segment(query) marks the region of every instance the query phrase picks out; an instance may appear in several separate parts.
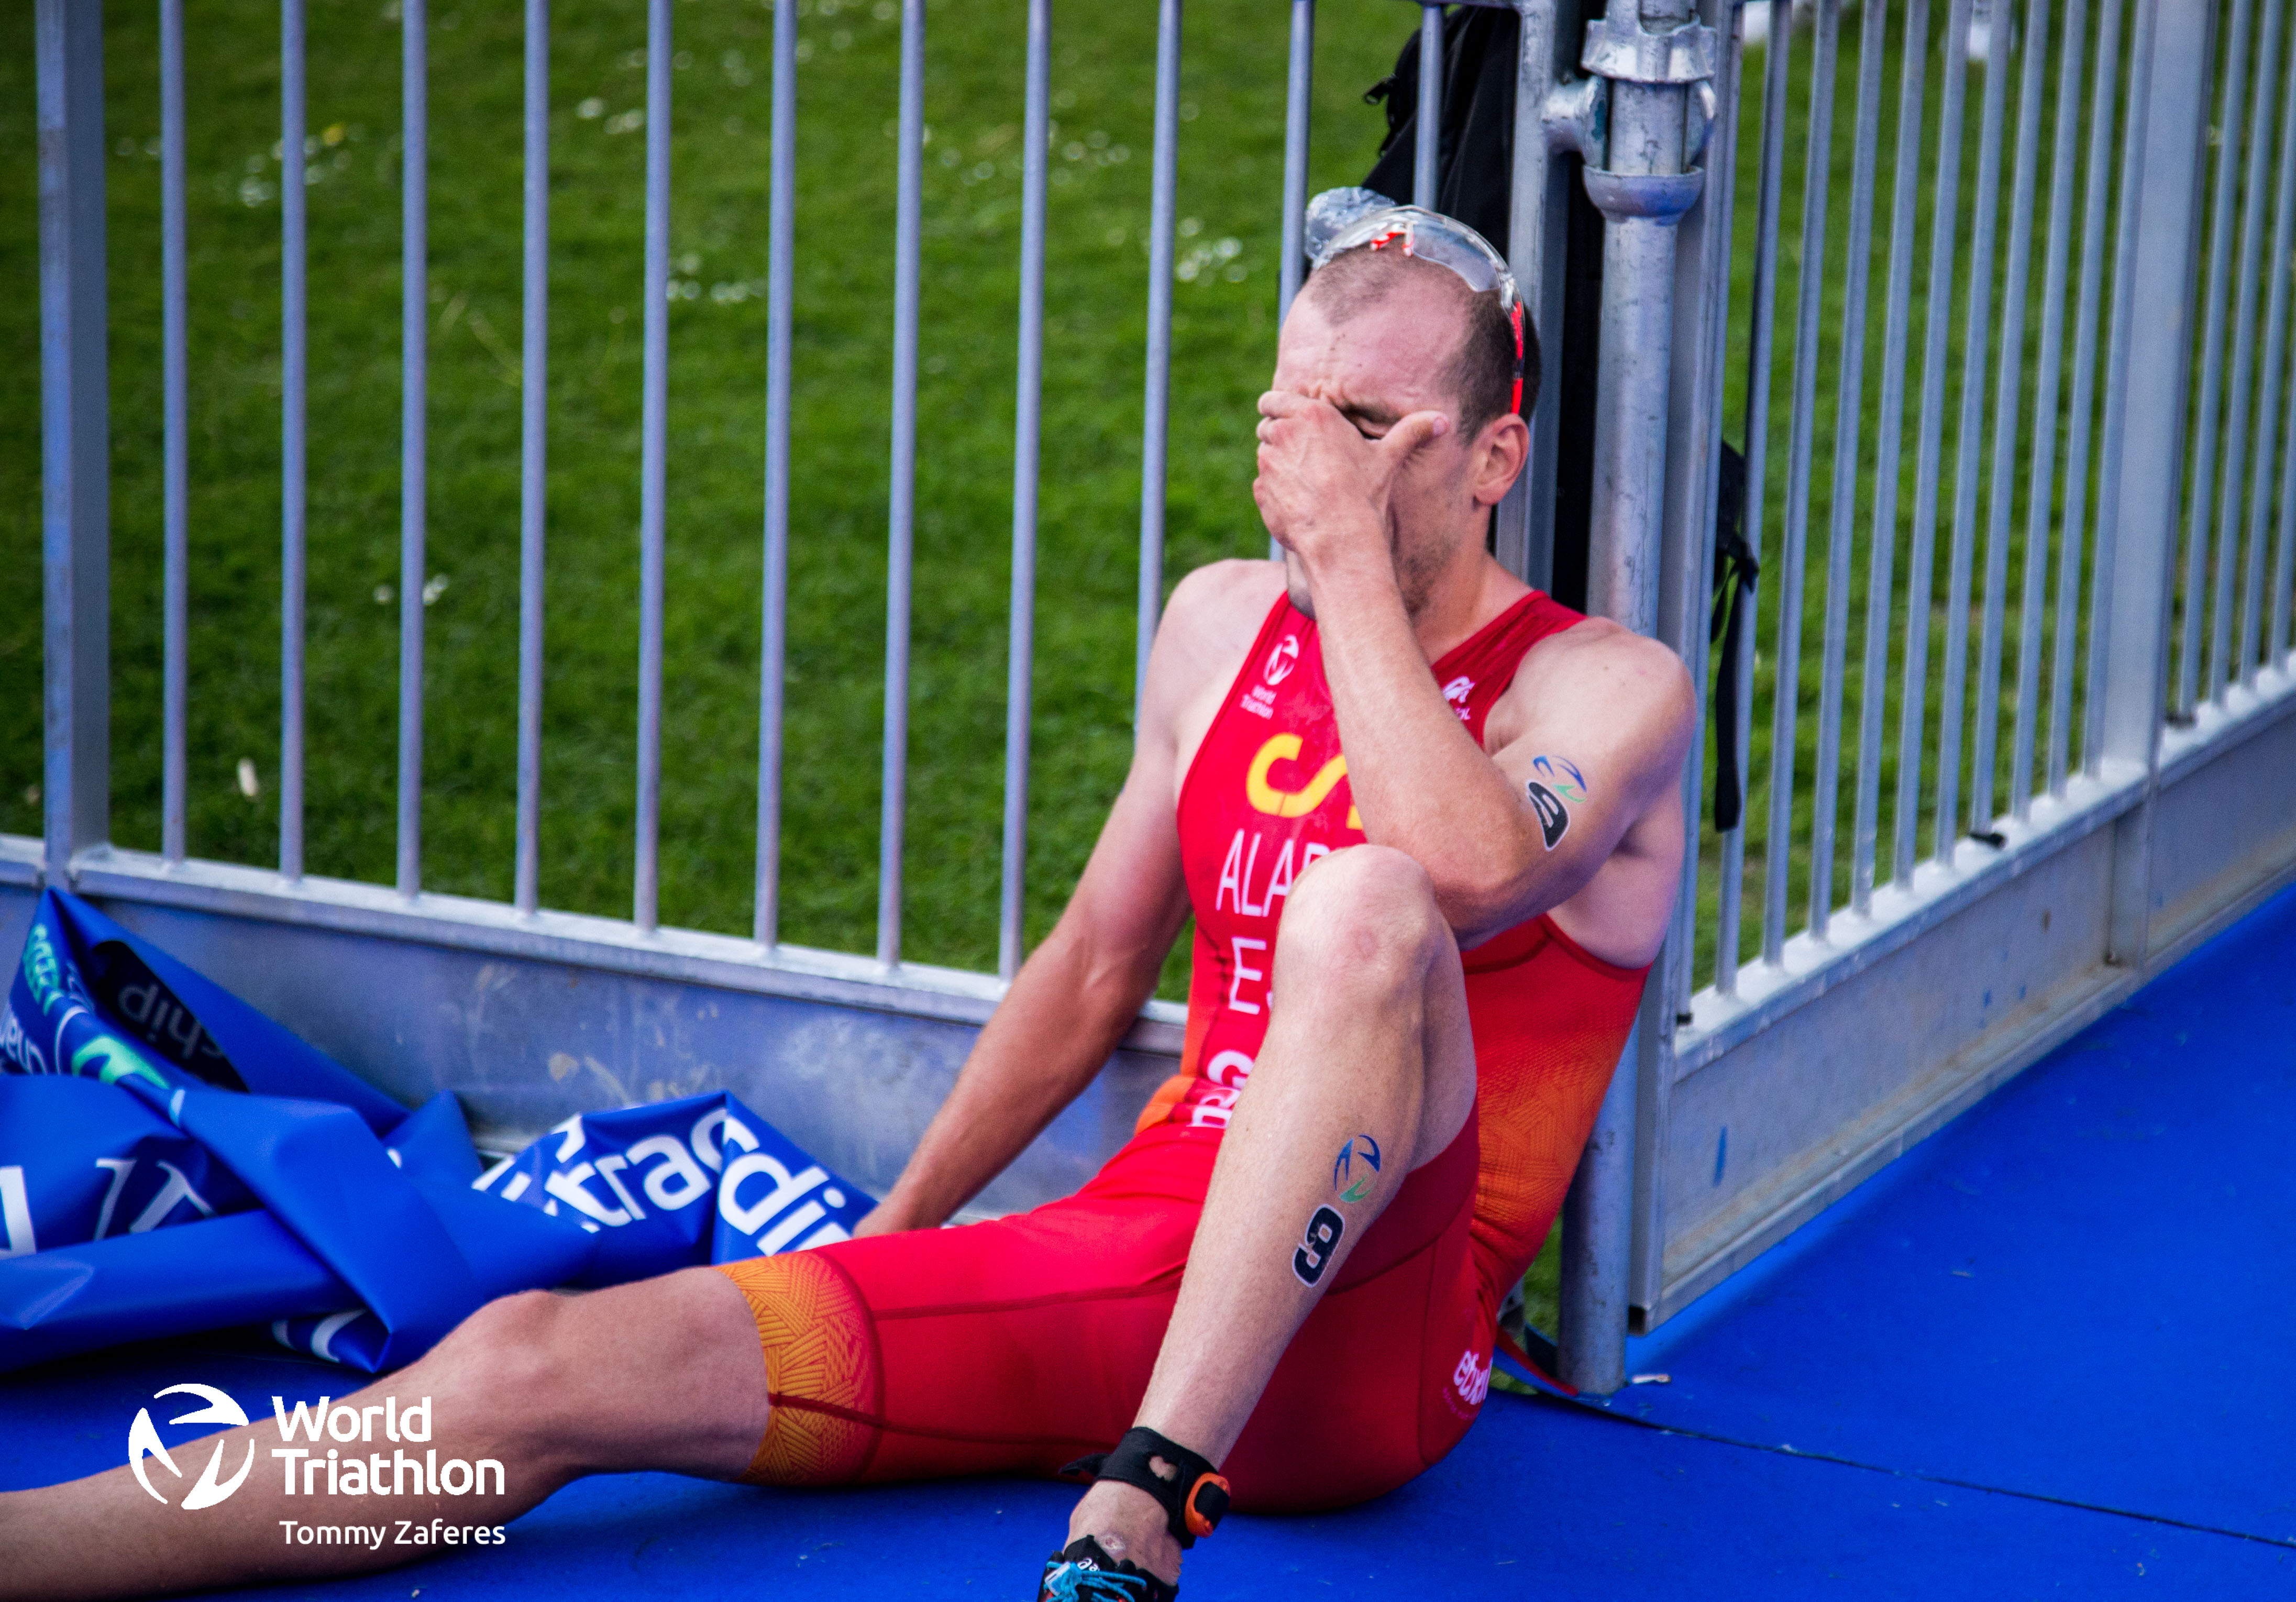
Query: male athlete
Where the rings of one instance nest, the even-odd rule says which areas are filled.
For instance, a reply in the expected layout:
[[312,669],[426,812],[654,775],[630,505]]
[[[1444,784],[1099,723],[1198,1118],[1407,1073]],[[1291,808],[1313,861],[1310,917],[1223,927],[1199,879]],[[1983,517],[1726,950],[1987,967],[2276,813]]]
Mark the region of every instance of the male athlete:
[[[650,1468],[773,1484],[839,1485],[947,1475],[1097,1473],[1039,1587],[1044,1597],[1169,1598],[1183,1551],[1226,1510],[1327,1508],[1383,1493],[1442,1458],[1473,1420],[1487,1390],[1497,1306],[1548,1230],[1622,1047],[1675,894],[1685,830],[1677,784],[1693,711],[1684,668],[1665,648],[1531,592],[1485,553],[1485,528],[1524,460],[1536,365],[1503,263],[1477,235],[1432,213],[1390,207],[1334,238],[1285,323],[1273,387],[1259,401],[1257,503],[1284,560],[1215,563],[1180,583],[1155,641],[1131,770],[1063,917],[1020,973],[898,1183],[850,1242],[573,1296],[527,1294],[485,1307],[419,1362],[349,1401],[428,1395],[458,1455],[508,1466],[498,1522],[585,1473]],[[152,1518],[127,1470],[0,1499],[0,1596],[109,1597],[390,1565],[389,1550],[283,1545],[277,1521],[354,1522],[370,1508],[317,1496],[287,1506],[268,1466],[193,1524]],[[1016,1218],[938,1229],[1090,1081],[1152,991],[1164,956],[1191,911],[1197,924],[1182,1072],[1148,1104],[1134,1139],[1076,1195]],[[452,1516],[461,1507],[417,1495],[399,1514]]]

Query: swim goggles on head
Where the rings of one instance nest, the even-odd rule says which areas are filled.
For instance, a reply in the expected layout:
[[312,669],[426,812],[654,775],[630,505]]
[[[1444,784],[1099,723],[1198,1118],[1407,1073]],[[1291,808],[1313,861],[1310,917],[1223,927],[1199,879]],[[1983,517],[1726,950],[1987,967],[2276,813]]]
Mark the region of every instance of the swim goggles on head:
[[1423,207],[1396,204],[1368,188],[1353,187],[1323,191],[1309,202],[1305,218],[1305,242],[1312,273],[1349,251],[1366,247],[1376,251],[1399,241],[1405,254],[1447,267],[1479,294],[1496,290],[1514,338],[1513,386],[1510,411],[1521,414],[1526,347],[1525,319],[1515,281],[1505,259],[1477,232],[1456,219]]

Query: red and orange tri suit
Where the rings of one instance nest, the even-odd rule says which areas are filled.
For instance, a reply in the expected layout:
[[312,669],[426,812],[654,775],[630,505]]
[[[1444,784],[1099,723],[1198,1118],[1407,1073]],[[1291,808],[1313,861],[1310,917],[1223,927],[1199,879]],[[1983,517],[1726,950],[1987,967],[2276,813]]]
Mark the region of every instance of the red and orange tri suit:
[[[1109,1448],[1132,1422],[1169,1316],[1222,1133],[1266,1033],[1275,934],[1292,884],[1316,858],[1362,842],[1314,621],[1281,599],[1271,611],[1185,777],[1177,808],[1184,869],[1196,919],[1188,1021],[1179,1072],[1148,1103],[1133,1139],[1078,1194],[1024,1214],[955,1229],[914,1231],[725,1266],[749,1299],[765,1349],[773,1417],[750,1475],[764,1483],[826,1484],[997,1472],[1050,1475],[1072,1458]],[[1357,1501],[1399,1485],[1448,1452],[1478,1412],[1488,1388],[1497,1306],[1544,1242],[1629,1031],[1645,975],[1591,957],[1543,915],[1494,935],[1463,956],[1479,1083],[1476,1114],[1447,1152],[1409,1174],[1288,1348],[1224,1470],[1244,1509],[1312,1509]],[[1476,739],[1527,651],[1581,616],[1534,591],[1433,664],[1447,701]]]

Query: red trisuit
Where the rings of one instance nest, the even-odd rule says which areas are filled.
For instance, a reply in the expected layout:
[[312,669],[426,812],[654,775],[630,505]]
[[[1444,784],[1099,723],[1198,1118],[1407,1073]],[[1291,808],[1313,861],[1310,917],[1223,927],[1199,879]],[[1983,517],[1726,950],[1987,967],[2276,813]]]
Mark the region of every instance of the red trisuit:
[[[1049,1475],[1077,1456],[1107,1450],[1133,1422],[1170,1316],[1224,1129],[1266,1034],[1272,951],[1292,885],[1315,859],[1361,841],[1315,624],[1283,600],[1274,607],[1198,752],[1180,793],[1177,824],[1196,926],[1188,1021],[1179,1072],[1146,1105],[1133,1138],[1075,1195],[997,1221],[861,1239],[723,1267],[749,1297],[764,1345],[772,1415],[749,1476],[765,1483],[823,1485],[996,1473]],[[1466,1431],[1487,1393],[1498,1304],[1538,1250],[1561,1203],[1634,1018],[1645,975],[1592,957],[1544,915],[1497,933],[1463,957],[1478,1072],[1477,1112],[1447,1151],[1414,1171],[1358,1244],[1284,1354],[1224,1469],[1242,1509],[1303,1510],[1348,1504],[1390,1491],[1439,1460]],[[1447,701],[1480,743],[1486,717],[1532,645],[1582,619],[1534,592],[1433,665]]]

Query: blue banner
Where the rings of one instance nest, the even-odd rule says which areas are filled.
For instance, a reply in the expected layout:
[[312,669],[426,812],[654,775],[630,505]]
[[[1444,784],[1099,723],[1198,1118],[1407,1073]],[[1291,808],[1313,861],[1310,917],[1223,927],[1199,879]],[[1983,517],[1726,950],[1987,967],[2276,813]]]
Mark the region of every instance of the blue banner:
[[410,1362],[486,1300],[522,1289],[612,1284],[686,1267],[843,1240],[873,1203],[858,1187],[830,1172],[728,1092],[580,1115],[485,1172],[451,1094],[410,1113],[279,1025],[68,892],[43,894],[0,1023],[0,1370],[117,1343],[262,1323],[283,1343],[371,1372]]

